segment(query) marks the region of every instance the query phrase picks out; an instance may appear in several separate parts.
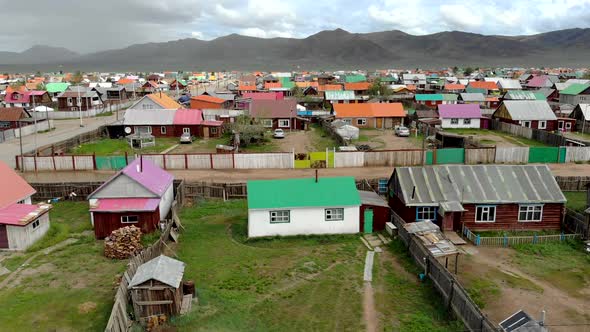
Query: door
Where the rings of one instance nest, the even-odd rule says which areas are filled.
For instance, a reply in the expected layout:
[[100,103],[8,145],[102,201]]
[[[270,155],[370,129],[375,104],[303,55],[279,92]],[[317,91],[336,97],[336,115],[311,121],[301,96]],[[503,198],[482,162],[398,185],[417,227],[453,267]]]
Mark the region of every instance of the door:
[[7,233],[6,225],[0,225],[0,248],[7,248],[9,247]]
[[561,132],[563,130],[564,126],[564,121],[558,121],[558,128]]
[[203,137],[205,138],[209,138],[209,127],[203,127]]
[[373,210],[371,209],[366,209],[364,213],[364,233],[372,233],[373,231]]
[[382,128],[383,126],[383,118],[377,118],[376,121],[376,128]]

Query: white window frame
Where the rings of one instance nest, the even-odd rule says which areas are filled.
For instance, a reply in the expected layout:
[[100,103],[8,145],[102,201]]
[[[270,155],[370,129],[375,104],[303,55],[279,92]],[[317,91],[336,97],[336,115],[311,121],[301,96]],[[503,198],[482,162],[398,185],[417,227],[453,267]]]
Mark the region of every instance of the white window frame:
[[459,123],[459,119],[457,118],[451,118],[450,120],[450,124],[453,125],[458,125]]
[[271,119],[262,119],[261,121],[263,125],[263,127],[268,128],[272,128],[273,124],[273,120]]
[[358,118],[356,122],[357,122],[357,125],[361,125],[363,126],[367,124],[367,119],[365,118]]
[[188,133],[190,136],[190,129],[191,128],[185,127],[181,130],[183,130],[183,134],[186,133]]
[[274,211],[269,211],[270,223],[273,224],[286,223],[290,223],[290,210],[272,210]]
[[[521,222],[541,222],[543,219],[543,204],[523,204],[519,205],[518,217],[518,221]],[[525,213],[525,219],[521,218],[521,213]],[[539,213],[539,218],[535,218],[535,213]],[[529,216],[531,217],[529,220]]]
[[67,105],[69,106],[73,106],[73,99],[70,97],[68,97],[67,100]]
[[522,125],[527,128],[531,128],[531,121],[530,121],[526,120],[528,121],[524,121],[523,120]]
[[[139,216],[137,215],[125,215],[127,216],[122,216],[120,217],[121,223],[126,224],[135,224],[139,222]],[[135,219],[135,221],[132,220]],[[131,222],[130,220],[131,218]]]
[[572,126],[572,123],[568,121],[566,122],[565,123],[565,130],[571,130]]
[[[476,223],[491,223],[495,222],[496,218],[497,208],[495,205],[478,205],[480,206],[476,206],[476,209],[474,218]],[[481,217],[486,216],[488,217],[486,218],[480,218],[480,220],[478,220],[478,215],[480,215],[481,213]]]
[[538,123],[539,129],[546,129],[547,127],[547,121],[545,120],[540,120]]
[[142,109],[145,110],[149,110],[153,109],[153,105],[149,103],[146,103],[142,104]]
[[340,221],[344,220],[344,209],[342,208],[328,208],[326,209],[325,210],[325,221]]
[[38,219],[32,222],[32,229],[35,230],[39,229],[40,224],[40,220]]
[[[431,220],[436,220],[437,207],[435,206],[424,206],[420,207],[416,207],[416,220],[418,221]],[[428,216],[428,217],[432,216],[432,218],[424,218],[424,216]]]
[[167,134],[167,130],[166,126],[161,126],[160,129],[160,133],[163,134]]
[[278,122],[278,127],[281,128],[290,128],[290,120],[288,119],[279,119]]
[[346,124],[351,125],[352,124],[352,120],[350,119],[345,119],[343,120]]
[[471,125],[471,118],[464,118],[463,120],[463,124],[466,125]]

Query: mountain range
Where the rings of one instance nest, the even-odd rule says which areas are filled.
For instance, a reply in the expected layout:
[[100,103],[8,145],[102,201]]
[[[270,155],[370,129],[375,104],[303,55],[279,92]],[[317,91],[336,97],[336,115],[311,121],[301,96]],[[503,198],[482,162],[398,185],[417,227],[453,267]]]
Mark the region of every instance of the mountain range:
[[21,53],[9,52],[0,52],[0,71],[65,70],[137,71],[178,70],[283,70],[309,69],[318,70],[396,68],[436,68],[446,66],[568,66],[581,67],[590,65],[590,30],[577,28],[524,36],[485,35],[456,31],[451,31],[419,36],[408,34],[398,30],[368,33],[351,33],[341,29],[322,31],[306,38],[279,38],[265,39],[232,34],[207,41],[191,38],[166,42],[138,44],[124,48],[85,54],[79,54],[64,48],[37,45]]

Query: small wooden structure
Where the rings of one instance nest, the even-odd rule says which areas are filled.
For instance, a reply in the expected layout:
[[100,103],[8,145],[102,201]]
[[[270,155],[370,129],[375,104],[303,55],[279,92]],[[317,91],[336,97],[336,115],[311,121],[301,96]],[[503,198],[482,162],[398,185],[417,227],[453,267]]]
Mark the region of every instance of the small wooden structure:
[[126,138],[131,148],[138,149],[142,149],[145,147],[154,146],[156,145],[155,138],[154,136],[148,133],[144,133],[140,132],[141,133],[136,133],[126,136]]
[[156,316],[164,316],[168,317],[180,314],[182,306],[183,294],[182,280],[184,273],[185,264],[182,262],[163,255],[161,255],[139,266],[129,285],[133,307],[136,319],[144,324],[148,318]]

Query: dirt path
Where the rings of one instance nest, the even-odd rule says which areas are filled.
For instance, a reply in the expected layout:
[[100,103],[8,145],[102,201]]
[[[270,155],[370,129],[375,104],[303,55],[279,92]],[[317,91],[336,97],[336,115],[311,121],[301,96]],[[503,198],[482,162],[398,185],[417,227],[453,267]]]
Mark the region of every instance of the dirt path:
[[294,150],[297,153],[305,152],[310,151],[315,151],[313,148],[313,144],[311,139],[313,135],[310,131],[317,130],[313,127],[308,131],[291,131],[293,132],[285,131],[285,138],[275,140],[280,148],[279,150],[282,151],[289,152]]
[[[554,324],[581,323],[588,321],[590,310],[590,299],[573,297],[562,290],[545,281],[541,280],[522,271],[512,261],[511,257],[512,253],[510,249],[500,248],[489,248],[468,246],[466,249],[474,266],[461,268],[469,268],[472,273],[481,273],[482,277],[491,269],[497,269],[504,273],[526,279],[542,289],[542,293],[532,290],[513,288],[503,283],[497,283],[501,291],[499,297],[487,304],[483,311],[495,322],[499,322],[518,310],[523,309],[534,317],[538,318],[542,310],[546,310],[547,314],[546,321],[548,325]],[[550,331],[580,331],[579,327],[552,326]],[[462,264],[470,264],[466,261]],[[461,280],[461,272],[458,276]]]
[[378,319],[376,310],[375,305],[374,297],[374,293],[372,285],[370,281],[365,281],[363,288],[363,315],[366,328],[366,332],[376,332],[378,329]]

